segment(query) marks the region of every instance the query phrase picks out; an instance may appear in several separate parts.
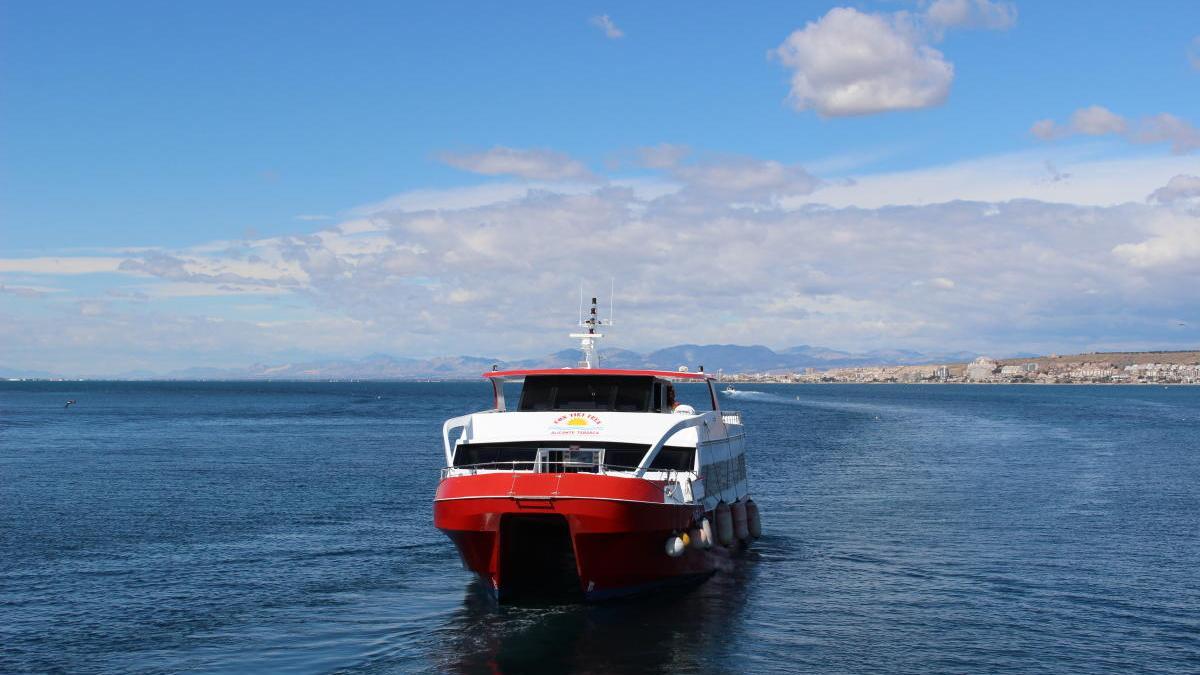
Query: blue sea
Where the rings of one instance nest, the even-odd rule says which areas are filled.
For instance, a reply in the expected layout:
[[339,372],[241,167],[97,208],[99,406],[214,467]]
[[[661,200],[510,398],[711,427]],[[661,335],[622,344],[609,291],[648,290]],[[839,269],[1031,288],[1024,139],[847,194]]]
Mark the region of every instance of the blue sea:
[[194,672],[357,673],[1106,672],[1199,672],[1200,662],[1200,387],[764,385],[722,400],[746,418],[751,489],[763,512],[765,535],[734,567],[699,586],[611,604],[498,608],[459,563],[452,544],[431,525],[431,500],[442,464],[440,426],[443,419],[491,404],[485,383],[0,383],[0,672],[145,673]]

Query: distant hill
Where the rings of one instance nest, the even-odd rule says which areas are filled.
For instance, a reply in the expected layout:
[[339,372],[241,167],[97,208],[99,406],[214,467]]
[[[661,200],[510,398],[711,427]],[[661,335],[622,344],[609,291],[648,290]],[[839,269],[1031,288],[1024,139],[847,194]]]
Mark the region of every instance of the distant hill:
[[26,370],[2,367],[0,367],[0,379],[47,379],[57,377],[57,375],[43,371]]
[[[511,360],[474,356],[439,357],[428,359],[399,358],[378,353],[361,359],[331,360],[271,365],[258,364],[242,369],[191,368],[165,374],[164,379],[297,379],[301,380],[344,379],[412,380],[427,379],[472,379],[495,366],[505,369],[570,367],[579,364],[580,352],[576,349],[566,349],[537,358]],[[676,370],[683,365],[694,371],[703,365],[707,372],[785,372],[804,369],[860,365],[897,365],[930,363],[944,360],[946,355],[935,357],[915,352],[895,350],[859,354],[805,345],[790,348],[777,352],[762,345],[704,345],[688,344],[664,348],[645,354],[623,349],[601,350],[601,364],[611,368]],[[961,360],[970,360],[975,354],[955,355]]]
[[[575,349],[566,349],[540,357],[506,361],[501,359],[466,355],[418,359],[375,354],[359,359],[336,359],[277,364],[256,364],[243,368],[192,367],[161,374],[140,370],[111,375],[111,379],[156,380],[448,380],[477,378],[494,365],[503,369],[572,367],[578,364],[581,353]],[[727,374],[800,372],[807,368],[822,369],[845,367],[944,364],[964,364],[976,358],[976,353],[960,352],[933,355],[907,350],[879,350],[855,353],[808,345],[801,345],[777,351],[761,345],[705,345],[687,344],[664,348],[645,354],[623,349],[601,350],[601,365],[612,368],[677,370],[681,365],[696,371],[701,365],[711,374],[722,370]],[[1003,364],[1038,362],[1043,369],[1049,364],[1078,363],[1110,363],[1119,367],[1135,363],[1199,363],[1199,351],[1160,351],[1012,357],[998,360]],[[0,367],[0,378],[52,379],[63,375]]]

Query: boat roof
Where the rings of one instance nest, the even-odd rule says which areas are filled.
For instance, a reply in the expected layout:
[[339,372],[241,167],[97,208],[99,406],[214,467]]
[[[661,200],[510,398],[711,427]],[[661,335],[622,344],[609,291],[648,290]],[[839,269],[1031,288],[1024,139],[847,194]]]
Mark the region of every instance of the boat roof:
[[482,374],[486,378],[508,380],[513,380],[532,375],[562,375],[585,376],[648,376],[673,380],[690,381],[702,381],[716,378],[713,374],[702,372],[689,372],[654,370],[620,369],[588,368],[551,368],[543,369],[496,370]]

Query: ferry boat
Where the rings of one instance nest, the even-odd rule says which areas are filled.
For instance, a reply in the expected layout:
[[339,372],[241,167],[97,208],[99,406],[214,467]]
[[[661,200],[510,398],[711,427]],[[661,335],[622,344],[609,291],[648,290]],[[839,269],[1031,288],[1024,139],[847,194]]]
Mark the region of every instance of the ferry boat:
[[[447,420],[443,425],[444,467],[434,500],[434,524],[455,543],[465,568],[475,572],[500,602],[554,598],[591,601],[636,594],[666,585],[703,581],[762,533],[758,509],[748,493],[742,416],[721,409],[713,378],[705,372],[607,369],[599,366],[597,328],[612,322],[598,319],[594,297],[589,320],[579,322],[587,330],[570,335],[580,341],[583,358],[577,367],[558,369],[497,370],[483,374],[493,388],[492,408]],[[675,400],[676,387],[703,387],[706,410],[699,411]],[[505,395],[515,390],[520,383],[519,395],[511,403]]]

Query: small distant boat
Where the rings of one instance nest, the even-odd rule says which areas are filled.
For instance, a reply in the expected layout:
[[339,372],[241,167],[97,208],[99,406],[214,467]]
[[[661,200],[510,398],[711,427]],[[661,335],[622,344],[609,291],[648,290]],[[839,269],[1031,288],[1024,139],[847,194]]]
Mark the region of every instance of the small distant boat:
[[731,385],[727,385],[725,389],[721,392],[727,395],[733,395],[739,392]]

